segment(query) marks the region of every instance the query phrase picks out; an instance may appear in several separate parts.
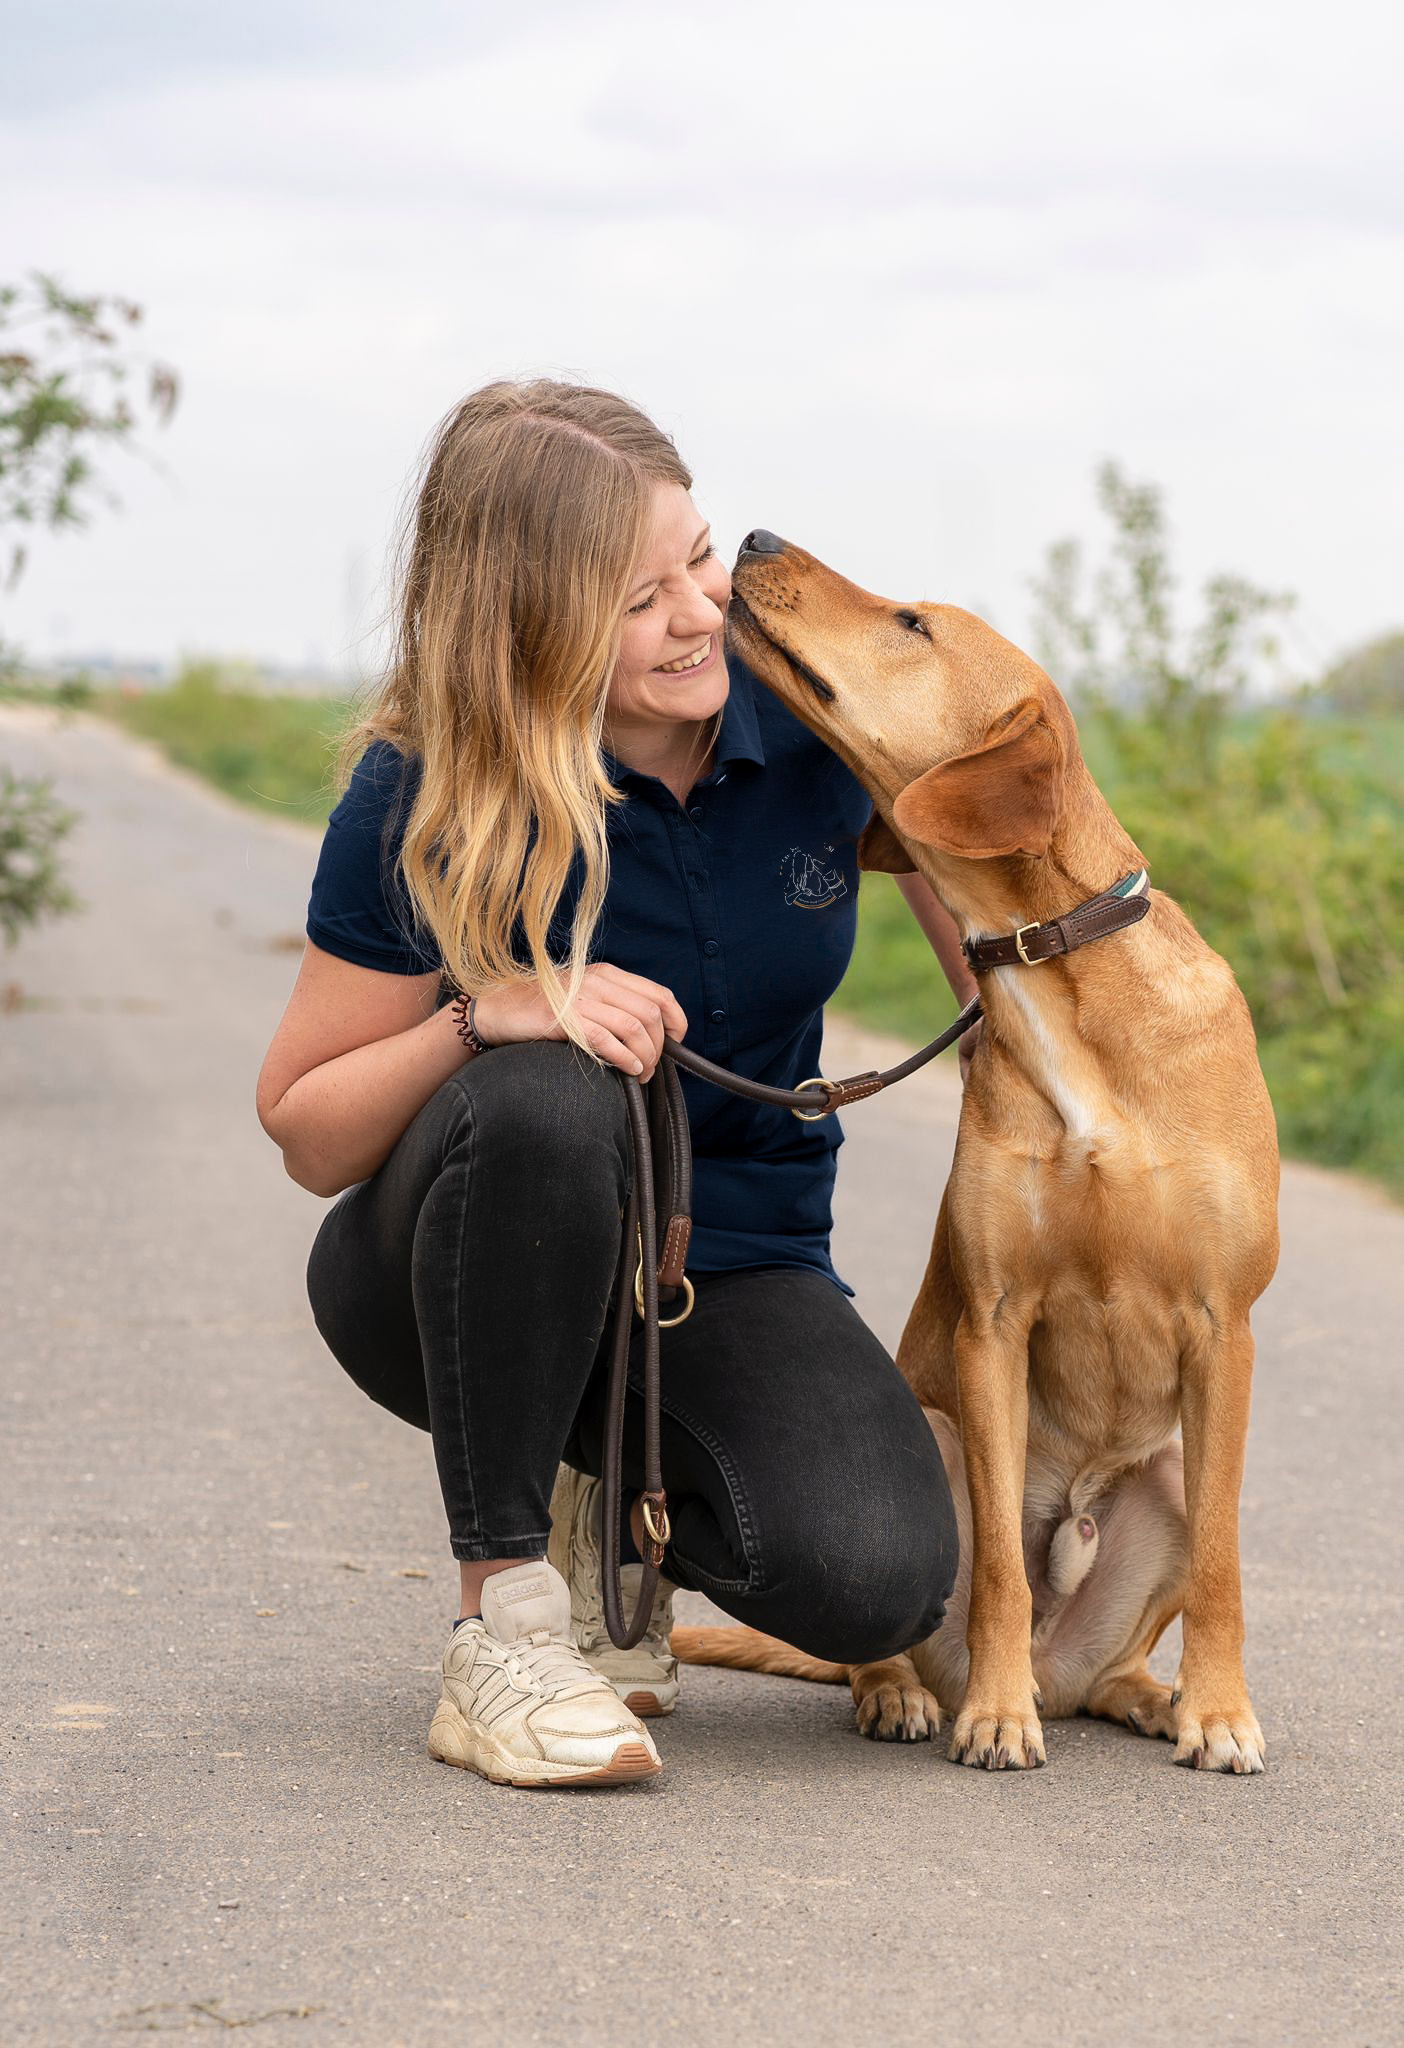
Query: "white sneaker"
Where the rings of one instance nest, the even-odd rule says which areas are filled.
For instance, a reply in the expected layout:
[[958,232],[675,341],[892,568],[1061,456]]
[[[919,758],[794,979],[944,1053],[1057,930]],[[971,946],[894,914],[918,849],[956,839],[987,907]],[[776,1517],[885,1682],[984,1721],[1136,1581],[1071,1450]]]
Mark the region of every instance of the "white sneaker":
[[[599,1536],[601,1481],[561,1464],[551,1502],[551,1532],[547,1556],[569,1584],[572,1623],[576,1644],[592,1669],[609,1680],[627,1708],[643,1718],[672,1713],[679,1695],[678,1662],[671,1650],[673,1583],[660,1577],[648,1629],[635,1647],[621,1651],[609,1637],[603,1612],[602,1559]],[[621,1566],[621,1584],[626,1614],[632,1613],[642,1575],[641,1564]]]
[[444,1763],[475,1770],[495,1782],[523,1786],[629,1783],[656,1774],[662,1766],[649,1733],[620,1701],[611,1685],[588,1666],[572,1640],[569,1590],[551,1563],[534,1559],[489,1576],[483,1585],[482,1617],[463,1621],[455,1628],[443,1658],[443,1693],[429,1730],[428,1753]]

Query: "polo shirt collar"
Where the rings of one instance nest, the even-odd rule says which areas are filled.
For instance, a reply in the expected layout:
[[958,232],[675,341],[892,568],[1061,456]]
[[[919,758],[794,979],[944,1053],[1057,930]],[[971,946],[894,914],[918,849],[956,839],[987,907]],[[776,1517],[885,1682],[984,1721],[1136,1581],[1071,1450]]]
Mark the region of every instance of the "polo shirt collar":
[[[727,655],[729,690],[723,712],[717,747],[716,768],[736,760],[749,760],[763,767],[765,762],[755,702],[756,681],[749,669],[735,655]],[[643,781],[657,780],[625,767],[601,744],[601,752],[611,780],[618,783],[628,776]]]

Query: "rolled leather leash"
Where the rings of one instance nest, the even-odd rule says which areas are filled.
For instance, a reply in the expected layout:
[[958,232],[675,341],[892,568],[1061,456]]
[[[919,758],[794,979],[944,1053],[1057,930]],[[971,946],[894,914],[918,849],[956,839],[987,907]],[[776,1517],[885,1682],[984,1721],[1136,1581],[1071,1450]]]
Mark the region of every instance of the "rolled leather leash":
[[[648,1626],[670,1529],[661,1468],[659,1329],[660,1288],[672,1298],[681,1286],[686,1306],[671,1322],[682,1322],[692,1307],[692,1287],[683,1270],[690,1230],[691,1149],[689,1129],[677,1066],[747,1099],[784,1107],[805,1120],[817,1120],[909,1076],[965,1034],[984,1014],[978,995],[941,1034],[897,1065],[835,1082],[818,1076],[793,1090],[758,1082],[713,1064],[665,1034],[662,1053],[646,1087],[617,1068],[626,1094],[634,1168],[621,1231],[603,1454],[601,1525],[604,1612],[608,1634],[618,1648],[634,1647]],[[1147,870],[1141,868],[1058,918],[1022,926],[1012,936],[965,942],[965,955],[976,974],[1000,967],[1036,965],[1136,923],[1150,910]],[[632,1307],[643,1319],[644,1488],[640,1497],[645,1525],[640,1586],[633,1616],[624,1622],[619,1553],[622,1494],[622,1448]],[[814,1107],[813,1089],[826,1091],[823,1107]],[[637,1247],[638,1261],[634,1285],[628,1280]]]
[[[690,1230],[691,1147],[689,1126],[677,1070],[679,1066],[740,1096],[790,1109],[804,1120],[818,1120],[911,1074],[961,1037],[983,1014],[976,996],[940,1035],[895,1066],[832,1082],[819,1076],[792,1090],[755,1081],[713,1064],[665,1034],[663,1051],[646,1085],[616,1068],[625,1091],[633,1166],[623,1218],[615,1281],[616,1311],[612,1334],[603,1453],[601,1527],[604,1614],[609,1637],[619,1649],[635,1646],[648,1627],[670,1528],[661,1468],[660,1326],[660,1288],[685,1291],[685,1305],[678,1323],[692,1310],[692,1287],[683,1270]],[[643,1319],[644,1486],[640,1498],[645,1527],[639,1592],[632,1617],[625,1621],[620,1570],[623,1435],[632,1314],[636,1309]],[[823,1106],[816,1107],[813,1089],[825,1090]]]

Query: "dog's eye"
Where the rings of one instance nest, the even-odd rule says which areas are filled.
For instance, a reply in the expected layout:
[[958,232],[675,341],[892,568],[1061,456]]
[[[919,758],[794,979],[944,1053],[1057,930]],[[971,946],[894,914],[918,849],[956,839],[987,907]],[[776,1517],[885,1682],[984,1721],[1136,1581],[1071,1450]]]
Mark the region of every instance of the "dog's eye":
[[930,638],[926,622],[916,613],[909,609],[901,609],[896,614],[897,622],[906,629]]

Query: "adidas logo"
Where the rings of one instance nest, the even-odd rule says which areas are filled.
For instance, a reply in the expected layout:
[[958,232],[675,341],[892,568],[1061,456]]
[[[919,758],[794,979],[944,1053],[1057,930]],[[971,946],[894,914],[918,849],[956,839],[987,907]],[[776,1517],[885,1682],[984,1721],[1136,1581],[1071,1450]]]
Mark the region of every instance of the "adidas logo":
[[519,1604],[525,1600],[538,1598],[549,1592],[548,1582],[544,1576],[540,1580],[524,1582],[498,1597],[500,1604],[505,1605]]

